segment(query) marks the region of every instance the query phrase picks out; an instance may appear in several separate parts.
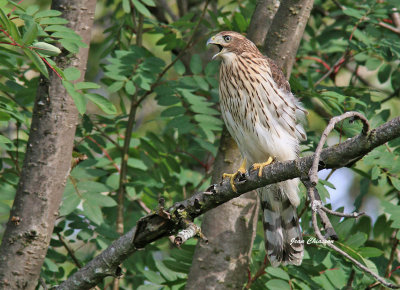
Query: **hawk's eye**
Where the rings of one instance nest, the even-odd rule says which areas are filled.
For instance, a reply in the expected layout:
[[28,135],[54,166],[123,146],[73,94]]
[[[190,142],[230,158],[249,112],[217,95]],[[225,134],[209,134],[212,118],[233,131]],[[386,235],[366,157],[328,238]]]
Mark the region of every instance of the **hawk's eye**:
[[231,40],[231,36],[227,35],[223,37],[226,42],[232,41]]

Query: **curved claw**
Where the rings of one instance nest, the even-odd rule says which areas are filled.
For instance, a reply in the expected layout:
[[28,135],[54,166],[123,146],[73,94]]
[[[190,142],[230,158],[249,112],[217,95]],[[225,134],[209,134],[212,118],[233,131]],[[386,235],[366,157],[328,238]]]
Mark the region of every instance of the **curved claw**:
[[245,158],[241,165],[239,169],[234,173],[233,174],[223,173],[223,178],[225,178],[229,177],[230,179],[230,183],[233,191],[236,192],[237,192],[237,189],[235,185],[235,178],[236,178],[238,174],[244,174],[246,171],[246,160]]
[[234,183],[235,181],[235,179],[239,173],[242,173],[239,170],[238,171],[232,174],[225,173],[223,174],[223,178],[225,178],[229,177],[230,179],[230,183],[233,191],[236,192],[237,192],[237,189]]
[[274,160],[275,159],[271,157],[270,156],[266,162],[258,163],[254,163],[252,167],[254,168],[252,169],[259,169],[258,176],[261,177],[262,175],[262,171],[264,167],[271,164]]

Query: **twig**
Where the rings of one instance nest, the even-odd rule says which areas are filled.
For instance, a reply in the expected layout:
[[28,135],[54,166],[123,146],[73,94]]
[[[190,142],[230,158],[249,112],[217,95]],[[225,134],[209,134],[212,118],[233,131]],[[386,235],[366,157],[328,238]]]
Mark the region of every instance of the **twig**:
[[143,28],[144,16],[141,14],[139,14],[138,26],[136,34],[136,45],[138,46],[142,46],[143,34]]
[[322,205],[322,202],[316,199],[312,205],[312,209],[317,211],[320,209],[329,214],[341,217],[356,218],[357,218],[365,214],[364,212],[359,212],[361,213],[354,212],[350,214],[343,213],[331,210]]
[[104,148],[94,139],[90,136],[87,136],[87,138],[98,146],[105,155],[111,162],[117,171],[118,172],[120,172],[120,170],[116,163],[114,161],[108,153],[108,151]]
[[263,263],[260,267],[256,273],[253,277],[251,277],[251,273],[249,269],[248,270],[248,281],[245,287],[245,289],[251,289],[251,286],[254,282],[256,280],[263,275],[266,274],[265,269],[267,267],[268,263],[268,255],[265,255]]
[[200,227],[199,227],[191,221],[189,220],[183,220],[184,228],[184,229],[179,232],[176,236],[174,240],[174,244],[178,247],[179,247],[185,242],[189,239],[194,237],[198,237],[206,243],[208,243],[208,239],[202,234]]
[[379,22],[378,25],[391,31],[397,34],[400,34],[400,28],[396,27],[394,27],[384,22]]
[[396,8],[394,8],[393,11],[394,11],[391,15],[392,20],[395,25],[394,27],[390,25],[385,23],[386,22],[379,22],[378,25],[385,28],[390,30],[395,33],[400,34],[400,14]]
[[170,16],[173,21],[177,21],[178,20],[178,16],[173,12],[169,4],[164,0],[158,0],[157,3],[160,7],[161,6],[164,11]]
[[94,126],[101,135],[109,141],[117,148],[120,150],[122,150],[122,148],[116,141],[111,138],[108,134],[104,133],[105,132],[101,130],[100,126],[97,125],[97,124],[92,121],[93,126]]
[[350,53],[350,51],[351,50],[347,49],[346,50],[340,58],[336,61],[334,65],[332,65],[328,71],[318,80],[314,83],[314,87],[316,87],[324,80],[332,74],[338,67],[340,65],[345,62]]
[[80,268],[82,267],[82,265],[78,259],[76,257],[74,252],[67,243],[64,239],[60,233],[57,233],[57,235],[59,239],[59,241],[63,244],[64,248],[65,248],[72,259],[77,267]]
[[315,186],[318,182],[318,175],[317,175],[321,152],[324,145],[329,134],[334,128],[337,123],[345,119],[350,118],[354,118],[362,120],[363,124],[363,128],[362,132],[365,136],[369,131],[369,124],[367,119],[361,114],[357,112],[351,112],[347,112],[339,116],[332,118],[323,133],[314,155],[315,157],[310,172],[309,171],[310,180]]
[[333,174],[336,170],[337,169],[332,169],[329,173],[325,179],[327,182]]
[[151,211],[141,199],[138,199],[136,200],[140,206],[147,214],[151,213]]
[[48,288],[43,278],[41,277],[39,277],[39,282],[41,286],[42,286],[44,290],[48,290]]
[[357,118],[363,121],[363,127],[362,134],[367,135],[369,131],[369,124],[366,118],[362,115],[356,112],[348,112],[340,116],[332,118],[328,125],[324,131],[321,138],[314,155],[313,163],[308,176],[302,178],[303,184],[306,186],[308,195],[312,208],[312,223],[316,236],[329,247],[354,263],[354,265],[372,276],[383,285],[390,288],[400,288],[399,286],[390,283],[356,260],[348,254],[325,239],[319,229],[317,219],[317,213],[321,216],[322,211],[328,212],[339,216],[354,217],[360,216],[362,214],[353,214],[349,215],[332,211],[323,207],[320,201],[316,198],[318,193],[315,187],[318,181],[318,177],[317,175],[319,162],[322,149],[328,135],[334,128],[335,124],[347,118]]
[[399,230],[398,229],[394,231],[392,237],[394,241],[393,244],[390,255],[389,259],[385,272],[385,277],[390,277],[392,266],[397,248],[397,247],[399,244],[399,239],[396,238],[397,234]]
[[383,103],[395,97],[399,96],[400,92],[400,87],[397,87],[399,88],[395,88],[397,89],[395,90],[387,97],[380,102]]
[[356,270],[352,269],[348,280],[346,284],[347,289],[353,289],[352,286],[355,276],[355,271]]
[[28,109],[28,108],[23,105],[13,96],[7,92],[6,91],[2,91],[2,93],[4,93],[7,97],[13,101],[24,110],[28,112],[32,112],[29,110]]

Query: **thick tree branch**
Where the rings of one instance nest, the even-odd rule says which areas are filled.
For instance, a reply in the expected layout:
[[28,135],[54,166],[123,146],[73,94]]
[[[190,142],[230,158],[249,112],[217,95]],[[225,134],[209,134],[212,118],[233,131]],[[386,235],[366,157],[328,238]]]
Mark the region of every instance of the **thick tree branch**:
[[[143,248],[150,243],[161,238],[176,232],[182,229],[182,219],[193,219],[213,208],[234,198],[244,193],[269,184],[307,175],[315,158],[315,154],[295,160],[282,162],[276,162],[264,168],[262,177],[258,177],[258,170],[250,170],[235,183],[238,192],[232,190],[229,180],[227,179],[218,184],[211,185],[207,191],[194,194],[191,198],[175,204],[167,210],[168,215],[151,214],[144,217],[138,221],[137,226],[115,241],[103,252],[61,284],[57,289],[88,289],[94,286],[107,276],[118,275],[118,265],[130,255],[138,249]],[[327,168],[337,168],[350,166],[377,147],[400,136],[400,116],[365,134],[361,134],[349,139],[342,143],[322,150],[320,155],[319,170]]]

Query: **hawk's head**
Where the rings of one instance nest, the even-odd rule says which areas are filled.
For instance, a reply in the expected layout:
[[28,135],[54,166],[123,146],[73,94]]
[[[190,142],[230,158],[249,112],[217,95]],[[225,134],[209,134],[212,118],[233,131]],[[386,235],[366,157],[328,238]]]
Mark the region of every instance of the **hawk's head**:
[[207,45],[211,44],[216,45],[219,49],[219,53],[215,54],[212,59],[219,57],[223,58],[228,58],[232,54],[240,55],[245,52],[252,53],[260,53],[255,44],[242,35],[236,32],[230,31],[223,31],[211,37],[207,42]]

